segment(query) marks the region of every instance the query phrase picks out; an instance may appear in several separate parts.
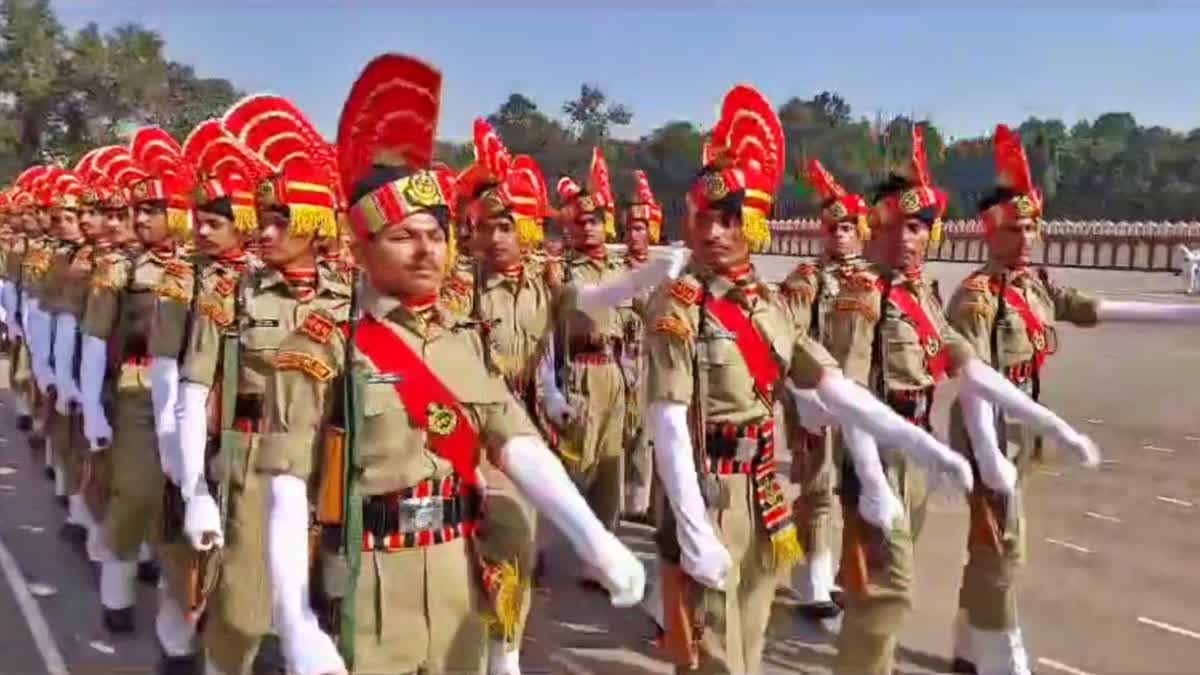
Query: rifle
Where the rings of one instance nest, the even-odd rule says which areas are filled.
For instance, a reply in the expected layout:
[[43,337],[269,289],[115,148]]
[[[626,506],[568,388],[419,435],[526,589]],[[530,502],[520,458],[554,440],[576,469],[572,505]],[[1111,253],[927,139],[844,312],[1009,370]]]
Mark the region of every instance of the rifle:
[[347,335],[344,347],[342,371],[335,386],[337,399],[333,407],[334,417],[322,433],[321,442],[322,464],[315,508],[316,525],[320,530],[313,557],[318,570],[313,576],[313,602],[324,629],[333,635],[348,669],[354,668],[356,609],[354,590],[360,570],[363,535],[362,501],[358,483],[357,454],[357,434],[361,424],[361,402],[365,384],[363,375],[356,373],[353,365],[359,308],[358,274],[355,270],[351,277],[351,295]]

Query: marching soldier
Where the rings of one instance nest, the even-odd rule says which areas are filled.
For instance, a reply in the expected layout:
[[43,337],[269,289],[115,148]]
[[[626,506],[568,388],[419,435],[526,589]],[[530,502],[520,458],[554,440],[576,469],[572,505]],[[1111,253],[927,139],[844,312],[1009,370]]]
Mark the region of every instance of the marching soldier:
[[[926,246],[940,236],[940,219],[945,207],[945,195],[932,184],[925,157],[922,127],[913,128],[912,160],[881,188],[871,215],[872,233],[878,235],[879,267],[863,270],[841,282],[829,319],[830,349],[851,378],[873,390],[883,403],[916,427],[928,429],[934,386],[949,375],[962,374],[960,399],[999,406],[1083,454],[1094,457],[1095,446],[1053,413],[1035,403],[977,359],[969,343],[947,324],[923,269]],[[873,442],[842,429],[847,459],[842,465],[844,534],[840,573],[845,595],[845,614],[837,642],[836,672],[855,675],[892,673],[897,634],[911,605],[914,545],[923,524],[927,477],[921,460],[879,451]],[[971,430],[971,442],[986,445],[990,439]]]
[[45,393],[51,384],[52,372],[50,365],[50,328],[46,314],[41,308],[41,297],[44,279],[49,269],[53,255],[54,241],[49,228],[49,213],[54,183],[63,169],[49,166],[30,180],[30,189],[34,199],[28,222],[26,253],[22,259],[22,311],[27,328],[26,343],[29,360],[29,396],[32,419],[31,449],[44,451],[46,476],[50,478],[54,476],[51,448],[46,444],[47,399]]
[[[206,572],[205,587],[212,587],[203,639],[208,671],[225,675],[250,675],[263,637],[271,630],[271,578],[267,568],[266,531],[267,487],[253,468],[262,440],[265,387],[283,340],[296,330],[319,334],[332,328],[329,317],[345,319],[351,291],[346,278],[332,266],[317,264],[317,240],[337,240],[335,178],[318,159],[327,150],[315,129],[292,103],[276,96],[256,95],[242,100],[227,112],[222,122],[208,122],[206,138],[196,138],[208,175],[200,216],[211,232],[205,244],[216,260],[205,272],[193,317],[194,328],[181,368],[180,412],[181,492],[186,503],[185,532],[197,551],[220,548]],[[257,219],[262,266],[250,269],[240,246],[242,237],[253,231]],[[206,467],[206,451],[211,433],[217,451]],[[221,411],[210,424],[209,409]]]
[[178,300],[182,279],[191,279],[191,265],[180,258],[177,238],[182,238],[190,228],[193,175],[184,164],[179,144],[160,128],[148,127],[137,130],[131,140],[129,155],[115,158],[104,170],[107,175],[121,176],[129,187],[138,237],[146,250],[133,259],[115,250],[97,261],[81,329],[84,336],[81,347],[80,386],[85,435],[92,451],[99,454],[91,463],[105,465],[110,496],[104,514],[105,543],[110,554],[101,566],[101,598],[105,628],[117,634],[134,630],[134,574],[147,581],[158,575],[152,570],[148,544],[158,540],[163,489],[162,463],[156,436],[150,361],[155,332],[178,330],[175,326],[151,325],[158,300]]
[[[1148,321],[1195,321],[1199,310],[1191,306],[1107,301],[1074,289],[1056,286],[1031,269],[1031,253],[1039,235],[1043,199],[1033,181],[1020,138],[1003,124],[996,128],[994,142],[998,187],[978,208],[989,250],[989,263],[968,277],[950,300],[947,313],[950,322],[971,345],[978,356],[1036,401],[1040,396],[1044,361],[1058,350],[1054,324],[1060,321],[1090,327],[1103,320]],[[1030,672],[1017,615],[1016,581],[1025,560],[1025,516],[1021,497],[1023,477],[1028,473],[1036,446],[1033,430],[1001,417],[996,420],[987,405],[965,400],[952,410],[952,437],[955,447],[964,450],[978,478],[969,499],[971,524],[955,629],[954,672],[976,672],[987,675],[1024,675]],[[997,436],[995,444],[975,444],[969,425]],[[1084,455],[1085,463],[1097,458]]]
[[[600,571],[619,606],[640,600],[644,578],[641,566],[627,549],[593,517],[499,375],[486,365],[478,330],[452,316],[438,300],[443,277],[451,268],[450,207],[455,203],[451,173],[429,171],[441,74],[410,58],[387,55],[370,63],[352,90],[342,113],[338,148],[359,260],[367,276],[362,315],[347,323],[324,311],[326,331],[304,326],[281,344],[267,387],[266,428],[257,456],[257,469],[270,475],[269,549],[277,623],[290,668],[302,673],[373,672],[483,672],[485,631],[476,601],[480,581],[470,543],[479,521],[479,458],[485,453]],[[309,478],[316,487],[316,519],[321,528],[317,577],[325,597],[317,607],[339,637],[340,657],[307,605]],[[333,416],[340,416],[350,442],[317,443]],[[407,98],[380,95],[398,82],[427,96]]]
[[[662,579],[667,648],[678,672],[760,673],[766,628],[779,576],[803,555],[775,473],[773,417],[774,387],[784,377],[811,392],[842,423],[858,424],[871,433],[916,447],[942,468],[970,480],[965,462],[914,426],[897,417],[841,375],[829,352],[806,335],[798,336],[749,263],[750,251],[764,249],[768,238],[765,216],[785,158],[783,133],[772,107],[756,90],[739,85],[726,96],[717,135],[705,157],[710,160],[689,191],[686,234],[694,253],[693,263],[682,279],[655,293],[647,320],[648,422],[654,434],[657,472],[670,507],[658,535],[659,552],[665,562]],[[757,119],[761,124],[731,125],[733,119]]]
[[14,183],[12,203],[15,242],[9,250],[5,263],[10,284],[6,288],[6,312],[8,319],[10,370],[10,379],[17,415],[17,430],[32,432],[33,422],[34,389],[28,345],[28,323],[24,274],[24,261],[37,234],[37,220],[33,213],[34,201],[30,186],[31,181],[45,171],[47,167],[33,167],[23,172]]
[[[798,419],[789,390],[782,394],[787,437],[791,452],[791,481],[799,486],[800,493],[793,505],[793,512],[807,560],[796,566],[793,573],[793,588],[800,597],[800,613],[813,620],[832,618],[840,612],[840,607],[833,602],[834,582],[833,558],[831,553],[833,500],[835,476],[833,430],[827,427],[809,431]],[[796,330],[828,346],[830,337],[826,320],[840,284],[861,272],[866,264],[861,255],[863,243],[869,238],[866,202],[861,196],[847,192],[815,158],[807,166],[809,183],[819,197],[823,241],[822,258],[819,263],[801,263],[780,285],[780,299]]]

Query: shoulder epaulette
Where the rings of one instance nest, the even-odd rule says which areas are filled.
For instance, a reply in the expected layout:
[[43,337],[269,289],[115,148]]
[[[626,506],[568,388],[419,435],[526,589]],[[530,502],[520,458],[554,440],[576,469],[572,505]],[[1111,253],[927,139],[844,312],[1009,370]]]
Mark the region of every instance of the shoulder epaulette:
[[333,376],[334,372],[332,368],[317,357],[301,352],[286,350],[280,350],[275,358],[274,365],[277,370],[297,370],[319,381],[324,382],[330,380]]
[[680,318],[675,316],[665,316],[658,319],[655,323],[654,328],[655,332],[683,339],[690,339],[692,332],[691,326],[687,322]]
[[201,313],[222,328],[226,328],[233,323],[233,318],[221,302],[208,298],[200,300],[199,307]]
[[877,286],[878,275],[867,269],[860,269],[848,275],[842,282],[842,287],[848,290],[862,292],[875,290]]
[[981,292],[990,292],[990,277],[984,273],[980,272],[968,277],[963,283],[963,288],[970,291]]
[[336,328],[336,323],[330,318],[319,312],[314,311],[308,314],[304,321],[300,325],[298,330],[314,341],[320,344],[327,344],[332,333]]
[[226,277],[222,276],[213,286],[213,290],[217,295],[225,297],[232,296],[236,289],[237,281],[232,277]]
[[699,300],[701,292],[701,288],[695,282],[685,279],[680,279],[670,284],[668,290],[669,294],[677,301],[686,306],[691,306],[696,304]]
[[190,278],[193,272],[193,267],[186,260],[178,259],[175,259],[164,262],[164,273],[170,276],[181,279],[186,279]]

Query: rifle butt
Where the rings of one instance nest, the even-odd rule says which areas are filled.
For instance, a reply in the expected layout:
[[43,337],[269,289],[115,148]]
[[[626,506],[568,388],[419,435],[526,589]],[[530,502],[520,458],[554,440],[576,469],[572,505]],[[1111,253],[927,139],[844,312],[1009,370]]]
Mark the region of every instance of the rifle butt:
[[344,480],[347,458],[346,449],[346,430],[338,427],[327,427],[322,431],[321,444],[321,455],[322,469],[320,473],[321,479],[317,489],[316,522],[324,526],[339,526],[344,522],[345,496],[345,487]]

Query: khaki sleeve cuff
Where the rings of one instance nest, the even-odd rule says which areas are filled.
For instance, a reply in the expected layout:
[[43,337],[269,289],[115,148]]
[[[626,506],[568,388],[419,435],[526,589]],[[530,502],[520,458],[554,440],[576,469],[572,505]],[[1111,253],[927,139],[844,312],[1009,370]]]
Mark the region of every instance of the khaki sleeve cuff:
[[314,455],[316,444],[316,435],[311,432],[291,432],[264,433],[260,437],[260,441],[254,469],[262,473],[291,475],[307,481],[312,473],[314,465]]

